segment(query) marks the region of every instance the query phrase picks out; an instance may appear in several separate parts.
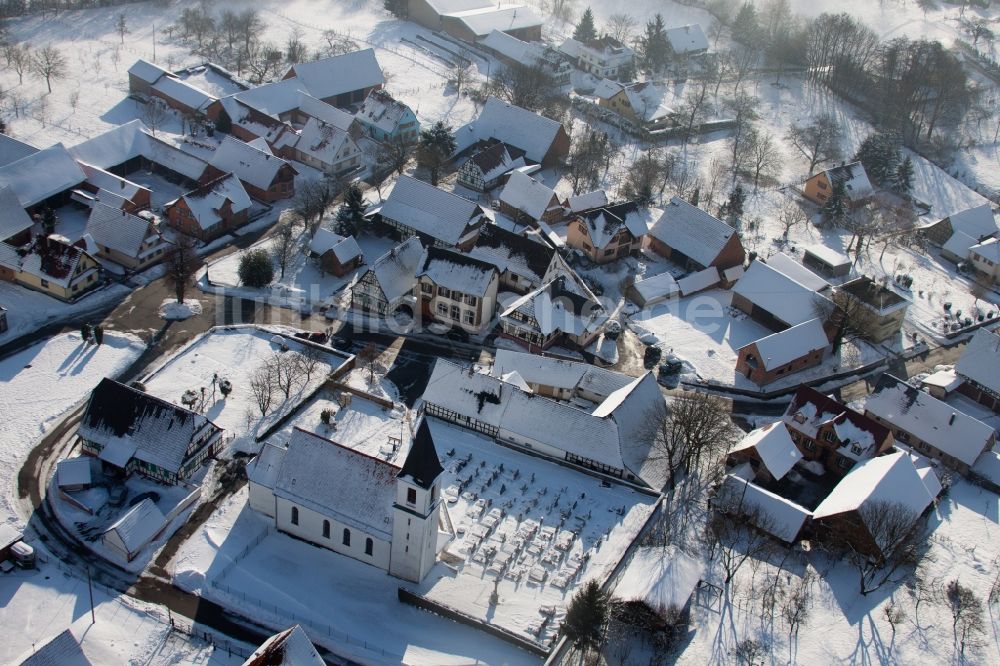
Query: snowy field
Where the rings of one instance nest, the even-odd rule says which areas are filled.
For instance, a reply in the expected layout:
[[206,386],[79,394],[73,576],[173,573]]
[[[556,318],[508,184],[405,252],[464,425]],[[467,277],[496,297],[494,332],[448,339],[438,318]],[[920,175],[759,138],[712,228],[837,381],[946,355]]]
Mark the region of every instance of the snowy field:
[[[226,431],[226,437],[235,437],[234,448],[246,446],[256,449],[254,437],[283,416],[298,407],[303,399],[319,387],[333,370],[340,366],[347,358],[332,350],[320,359],[319,366],[308,380],[297,382],[286,399],[280,390],[275,389],[272,408],[263,419],[249,384],[254,373],[276,354],[281,353],[279,345],[270,341],[277,332],[250,326],[214,328],[188,345],[143,379],[147,392],[178,405],[185,391],[207,389],[203,414]],[[234,388],[227,398],[214,390],[212,378],[216,376],[230,380]],[[301,351],[306,347],[295,340],[281,336],[282,342],[292,351]]]
[[130,293],[129,288],[119,284],[114,284],[89,294],[72,304],[65,303],[43,293],[0,280],[0,302],[7,310],[8,330],[0,334],[0,343],[5,343],[32,332],[48,324],[64,321],[71,317],[87,315],[105,308],[109,304],[121,301]]
[[25,458],[47,428],[63,414],[88,398],[91,390],[106,376],[113,377],[127,368],[141,353],[143,345],[135,336],[110,331],[105,333],[103,345],[83,344],[79,333],[62,334],[0,360],[0,402],[4,405],[5,423],[0,432],[0,481],[6,516],[14,514],[12,501],[18,471]]
[[[958,479],[929,520],[931,534],[921,570],[922,585],[890,584],[864,597],[858,591],[858,572],[842,561],[833,560],[817,551],[807,559],[795,552],[785,561],[784,588],[796,584],[807,571],[815,578],[806,619],[795,638],[782,618],[779,600],[774,623],[768,622],[761,602],[766,577],[776,572],[784,552],[773,554],[770,564],[742,567],[731,586],[732,600],[722,614],[699,607],[693,611],[694,636],[678,657],[677,664],[736,663],[733,651],[738,641],[750,638],[761,641],[767,650],[764,663],[827,664],[831,663],[880,664],[994,664],[1000,655],[999,624],[994,605],[984,610],[984,632],[975,637],[977,646],[967,648],[965,661],[958,659],[945,586],[955,578],[974,591],[984,604],[997,575],[1000,541],[1000,497]],[[886,618],[885,607],[893,602],[903,613],[894,630]],[[723,585],[718,570],[715,584]]]

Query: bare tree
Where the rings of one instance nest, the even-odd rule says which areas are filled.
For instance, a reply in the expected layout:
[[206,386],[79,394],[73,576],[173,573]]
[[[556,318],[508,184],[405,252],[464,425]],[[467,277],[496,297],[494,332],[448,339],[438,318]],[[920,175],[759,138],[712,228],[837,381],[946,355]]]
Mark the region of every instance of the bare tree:
[[393,172],[397,174],[402,174],[410,160],[412,155],[412,146],[398,137],[384,143],[380,144],[376,154],[376,161],[380,168]]
[[164,277],[165,282],[174,289],[175,295],[178,303],[183,302],[186,290],[201,265],[201,260],[195,252],[195,241],[188,236],[178,234],[174,246],[167,250],[165,261],[166,271]]
[[747,155],[747,166],[753,177],[754,189],[758,188],[759,182],[762,177],[768,180],[772,180],[779,171],[782,164],[782,158],[778,146],[769,133],[764,130],[753,128],[748,134],[746,143]]
[[608,19],[607,25],[605,26],[607,34],[621,43],[626,44],[630,42],[635,30],[637,24],[634,18],[627,13],[619,12],[611,15]]
[[295,216],[286,216],[285,220],[280,222],[275,235],[275,242],[271,250],[273,260],[278,264],[280,272],[279,280],[284,278],[286,268],[298,251],[298,227]]
[[782,616],[789,627],[789,649],[791,650],[793,642],[797,642],[799,631],[801,627],[807,620],[812,600],[813,577],[811,573],[807,571],[797,584],[789,588],[782,610]]
[[775,530],[773,519],[756,505],[747,501],[745,497],[750,482],[740,480],[738,485],[724,486],[714,501],[713,510],[707,526],[707,535],[713,559],[718,561],[723,571],[725,585],[729,585],[743,565],[752,560],[764,559],[773,549],[773,543],[769,533]]
[[946,591],[946,596],[953,618],[953,636],[958,653],[959,661],[963,663],[967,648],[977,646],[986,628],[982,601],[976,594],[974,590],[961,584],[958,580],[954,579],[947,584]]
[[313,375],[324,367],[324,361],[322,353],[313,346],[305,345],[302,351],[295,355],[294,359],[298,366],[299,373],[305,378],[304,384],[308,384],[311,380]]
[[367,370],[369,374],[368,382],[370,386],[374,385],[377,372],[381,370],[379,362],[380,353],[377,347],[372,343],[368,343],[357,355],[357,362],[359,366]]
[[783,229],[782,237],[786,242],[791,232],[795,227],[806,224],[809,220],[809,214],[799,205],[795,201],[789,200],[782,205],[777,214],[777,218]]
[[274,77],[279,73],[284,61],[284,54],[275,44],[254,41],[244,50],[246,66],[251,75],[251,82],[259,85]]
[[808,175],[812,175],[817,165],[824,162],[833,161],[841,159],[841,145],[843,137],[843,130],[835,117],[829,114],[823,114],[816,117],[807,124],[793,124],[788,133],[788,139],[806,158],[809,162]]
[[265,366],[274,386],[282,392],[285,402],[289,399],[291,392],[302,383],[303,371],[297,352],[285,352],[275,351],[271,358],[266,362]]
[[734,183],[738,172],[742,162],[746,159],[748,136],[757,117],[758,99],[743,92],[737,92],[734,97],[726,102],[726,107],[732,118],[733,124],[729,140]]
[[534,111],[540,111],[548,105],[556,90],[551,74],[540,65],[528,66],[517,64],[503,68],[494,75],[488,86],[490,94],[510,104]]
[[683,135],[685,143],[691,139],[695,126],[700,126],[705,120],[711,109],[708,98],[710,79],[706,77],[698,77],[693,82],[691,87],[688,91],[680,108],[679,113],[684,123],[685,130]]
[[151,98],[142,106],[141,119],[150,130],[155,137],[156,131],[165,123],[169,116],[169,111],[167,105],[162,99],[156,98]]
[[447,82],[455,89],[456,95],[460,95],[472,78],[472,72],[470,67],[461,63],[457,63],[449,72]]
[[130,31],[127,24],[126,14],[123,12],[119,14],[116,24],[116,31],[119,35],[122,46],[124,43],[124,38],[127,33],[128,35]]
[[334,56],[352,52],[358,50],[358,44],[347,36],[332,29],[328,29],[323,31],[322,35],[327,44],[323,52],[328,56]]
[[890,624],[892,635],[892,640],[894,642],[897,626],[903,623],[906,619],[906,612],[893,598],[883,608],[883,613],[886,620]]
[[309,228],[313,232],[325,213],[336,197],[338,184],[327,179],[320,179],[316,180],[309,180],[297,185],[292,207],[292,211],[298,215]]
[[303,33],[299,27],[294,27],[287,37],[285,45],[285,59],[288,64],[296,64],[305,61],[308,57],[308,46],[302,41]]
[[57,80],[65,77],[67,64],[65,59],[59,50],[51,45],[47,45],[34,52],[32,59],[32,69],[39,76],[45,79],[49,94],[52,92],[51,83],[53,79]]
[[919,517],[907,506],[895,501],[874,500],[863,503],[856,513],[861,525],[861,531],[840,522],[831,527],[831,539],[834,545],[844,548],[848,559],[858,571],[861,595],[867,595],[889,582],[894,582],[903,571],[917,565],[921,558],[922,533],[918,525]]
[[766,657],[770,650],[761,640],[748,638],[739,642],[733,650],[733,655],[741,666],[762,666],[765,662]]
[[250,389],[262,418],[266,416],[270,410],[272,404],[274,391],[276,387],[274,379],[270,370],[266,363],[255,370],[251,375],[249,382]]
[[19,84],[23,84],[23,75],[31,69],[33,61],[33,55],[30,49],[26,44],[20,43],[13,43],[4,46],[4,54],[7,65],[17,73],[19,80]]

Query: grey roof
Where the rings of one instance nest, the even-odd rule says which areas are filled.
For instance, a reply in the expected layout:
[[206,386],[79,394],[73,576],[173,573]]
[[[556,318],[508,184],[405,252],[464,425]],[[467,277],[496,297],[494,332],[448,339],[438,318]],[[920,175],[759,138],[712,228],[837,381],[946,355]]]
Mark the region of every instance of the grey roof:
[[562,128],[560,123],[533,112],[489,97],[479,117],[456,131],[456,141],[459,152],[480,141],[493,138],[524,150],[528,158],[536,162],[542,162],[546,154]]
[[[118,251],[130,257],[138,257],[143,243],[151,234],[152,223],[148,220],[96,201],[93,206],[86,227],[86,231],[98,245],[105,246]],[[157,235],[154,230],[151,235]]]
[[33,223],[18,199],[16,194],[10,186],[1,186],[0,191],[0,242],[31,228]]
[[819,307],[832,308],[830,300],[774,268],[760,261],[755,261],[749,267],[744,275],[736,284],[732,291],[780,320],[789,326],[794,326],[815,318]]
[[432,247],[428,248],[423,268],[418,277],[425,276],[437,286],[482,298],[486,295],[497,274],[497,269],[494,264],[474,258],[469,255],[440,248]]
[[403,175],[398,180],[382,206],[380,212],[382,216],[403,224],[422,234],[451,245],[457,245],[465,233],[468,226],[478,224],[485,213],[478,204],[414,178]]
[[978,329],[963,352],[955,366],[955,371],[962,376],[980,385],[1000,393],[1000,335],[985,329]]
[[105,530],[104,534],[113,533],[118,535],[130,556],[140,550],[156,536],[164,526],[165,518],[163,514],[152,500],[147,497],[130,509]]
[[20,662],[20,666],[90,666],[92,663],[83,652],[79,643],[69,629],[65,630],[40,647],[31,655]]
[[148,84],[152,84],[159,80],[162,76],[169,74],[168,71],[158,66],[143,59],[139,59],[128,69],[128,74],[137,78]]
[[369,456],[312,433],[294,428],[274,479],[273,494],[334,518],[349,526],[386,539],[391,538],[393,505],[395,500],[396,480],[401,468],[387,462]]
[[370,48],[323,59],[293,65],[289,71],[299,80],[306,92],[319,99],[325,99],[344,93],[384,84],[385,79],[373,50]]
[[269,189],[281,168],[288,165],[286,161],[270,153],[262,151],[244,142],[230,136],[226,136],[211,158],[210,164],[221,171],[234,174],[241,180],[263,190]]
[[417,273],[420,269],[425,255],[425,251],[418,237],[413,237],[393,248],[373,262],[371,269],[387,301],[391,303],[403,296],[415,286]]
[[735,229],[723,221],[677,197],[673,197],[658,220],[652,225],[649,234],[703,266],[710,266],[735,233]]
[[0,167],[5,166],[22,158],[32,154],[37,153],[39,149],[4,134],[0,134]]
[[0,168],[0,187],[9,186],[17,195],[22,207],[27,208],[80,184],[86,179],[85,172],[60,142],[46,149],[31,154]]

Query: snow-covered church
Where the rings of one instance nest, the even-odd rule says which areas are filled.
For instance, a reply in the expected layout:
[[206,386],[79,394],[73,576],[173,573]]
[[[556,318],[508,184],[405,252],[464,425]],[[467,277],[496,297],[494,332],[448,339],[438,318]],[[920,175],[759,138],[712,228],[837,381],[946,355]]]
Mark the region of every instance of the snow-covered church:
[[419,583],[435,564],[441,496],[440,483],[443,471],[426,421],[421,421],[402,467],[364,454],[308,431],[295,428],[285,447],[268,443],[248,467],[250,508],[273,519],[278,530],[380,568],[397,577]]

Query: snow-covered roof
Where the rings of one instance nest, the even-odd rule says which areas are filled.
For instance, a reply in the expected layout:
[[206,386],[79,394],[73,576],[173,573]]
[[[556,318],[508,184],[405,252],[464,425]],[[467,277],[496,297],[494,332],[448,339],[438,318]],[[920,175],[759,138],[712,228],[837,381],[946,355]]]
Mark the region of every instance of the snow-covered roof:
[[567,206],[569,211],[574,213],[604,206],[608,204],[609,200],[604,190],[596,190],[591,192],[568,197],[567,202]]
[[402,175],[398,179],[381,207],[380,213],[384,218],[388,218],[412,228],[418,232],[451,245],[456,245],[461,240],[469,226],[479,224],[485,212],[478,204],[414,178]]
[[649,302],[679,294],[680,288],[676,279],[668,272],[664,272],[657,275],[638,279],[634,282],[633,287],[640,295],[645,302]]
[[736,231],[732,226],[678,197],[672,197],[659,219],[651,227],[650,234],[671,248],[680,252],[703,266],[709,266],[717,258]]
[[830,286],[827,281],[782,251],[767,258],[766,263],[773,268],[777,270],[801,284],[814,291],[821,291]]
[[687,296],[713,287],[719,283],[720,279],[719,272],[717,268],[713,266],[708,267],[696,272],[687,275],[678,280],[678,286],[683,296]]
[[525,66],[535,66],[543,59],[542,47],[536,43],[523,41],[507,33],[494,29],[484,38],[479,40],[479,44],[507,58]]
[[854,200],[863,199],[873,194],[874,190],[860,161],[828,169],[823,172],[832,186],[839,181],[843,181],[847,197]]
[[80,165],[87,177],[87,183],[102,190],[112,198],[117,206],[120,200],[131,200],[142,191],[148,191],[148,188],[111,173],[99,167],[80,162]]
[[299,625],[295,625],[270,637],[244,662],[242,666],[324,666],[325,664],[306,634]]
[[847,254],[833,249],[823,244],[814,244],[803,247],[803,254],[807,253],[815,257],[824,263],[834,268],[853,264],[852,260]]
[[681,55],[694,52],[705,51],[709,48],[708,41],[699,23],[666,29],[666,37],[674,53]]
[[891,288],[887,282],[880,283],[866,276],[862,276],[842,284],[839,288],[840,292],[847,294],[858,302],[884,316],[896,311],[909,307],[910,303],[909,298]]
[[542,183],[519,171],[513,171],[500,194],[500,200],[515,209],[522,211],[532,219],[540,219],[550,208],[558,206],[558,199],[553,190]]
[[152,84],[158,81],[162,77],[170,74],[168,71],[158,66],[143,59],[139,59],[128,69],[128,74],[137,78],[148,84]]
[[23,538],[23,533],[8,523],[0,523],[0,549],[4,549]]
[[955,366],[955,372],[979,385],[1000,393],[1000,334],[981,328],[973,336],[959,358]]
[[366,125],[372,125],[387,133],[391,134],[396,131],[401,122],[412,117],[412,110],[405,104],[395,99],[383,90],[373,90],[368,96],[355,114],[355,118]]
[[548,281],[533,291],[511,302],[501,314],[502,317],[511,317],[515,311],[534,319],[538,333],[544,336],[560,331],[578,336],[598,329],[609,317],[596,299],[580,293],[580,290],[574,289],[574,281],[567,276],[560,276]]
[[978,242],[981,239],[998,234],[1000,230],[995,219],[991,204],[987,203],[952,214],[949,218],[953,232],[960,232],[972,237]]
[[166,76],[159,79],[151,88],[165,97],[174,100],[192,109],[203,110],[218,98],[198,88],[172,76]]
[[626,601],[641,601],[655,611],[663,613],[670,609],[683,609],[693,594],[705,571],[705,564],[673,546],[666,547],[644,546],[636,550],[614,588],[613,596]]
[[470,251],[471,255],[492,263],[501,271],[506,271],[519,277],[527,279],[531,284],[539,284],[552,261],[554,250],[546,244],[504,229],[494,224],[483,224],[474,246]]
[[80,645],[71,630],[67,628],[46,643],[33,650],[31,655],[20,661],[12,662],[24,666],[91,666],[92,662],[84,653]]
[[480,141],[495,139],[524,150],[527,158],[535,162],[542,162],[555,139],[563,128],[559,122],[544,117],[534,112],[503,102],[491,96],[486,102],[478,118],[457,130],[455,134],[458,153]]
[[995,484],[1000,486],[1000,454],[996,451],[991,450],[983,452],[977,460],[973,467],[973,471],[977,474]]
[[478,38],[484,37],[495,30],[519,30],[542,25],[543,21],[532,8],[522,5],[517,6],[497,7],[493,6],[448,13],[447,17],[458,21],[463,24]]
[[145,498],[130,509],[105,530],[104,534],[115,533],[121,540],[129,554],[137,552],[157,535],[164,526],[165,522],[165,516],[151,499]]
[[971,246],[969,249],[970,254],[974,254],[983,259],[989,260],[994,264],[1000,263],[1000,239],[992,238],[981,243]]
[[662,462],[654,452],[655,440],[650,431],[651,424],[655,425],[656,421],[665,417],[667,410],[665,399],[652,372],[647,372],[625,386],[612,392],[593,412],[594,417],[613,420],[617,426],[618,442],[624,466],[655,489],[662,488],[667,480]]
[[131,450],[136,459],[175,473],[179,472],[187,460],[192,443],[198,441],[207,442],[221,435],[221,430],[211,421],[202,415],[106,377],[94,388],[76,434],[83,439],[98,444],[109,450]]
[[318,228],[310,242],[310,251],[320,256],[331,250],[340,262],[344,263],[362,254],[361,248],[353,236],[344,237],[328,229]]
[[89,456],[81,456],[62,460],[57,463],[56,477],[58,486],[60,487],[81,485],[85,486],[91,484],[91,462],[92,458]]
[[[46,238],[40,235],[34,237],[30,244],[16,249],[4,242],[0,242],[0,264],[8,267],[15,271],[23,272],[67,289],[75,281],[83,281],[87,275],[97,271],[96,260],[83,249],[75,245],[71,245],[65,237],[53,235]],[[95,265],[80,273],[77,272],[86,257]],[[25,255],[20,253],[26,250]]]
[[18,199],[13,189],[8,185],[2,185],[0,189],[0,241],[6,240],[32,227],[33,223]]
[[968,465],[972,465],[993,439],[995,432],[993,428],[973,417],[958,411],[950,405],[886,373],[882,375],[874,391],[865,401],[865,410],[928,444]]
[[32,154],[37,153],[39,149],[5,134],[0,134],[0,167],[5,166],[22,158]]
[[297,109],[301,101],[301,95],[304,85],[300,79],[291,78],[255,87],[248,90],[235,93],[232,97],[249,107],[276,118]]
[[567,390],[576,390],[589,392],[601,396],[608,396],[615,391],[629,385],[634,378],[623,374],[586,363],[541,356],[534,354],[498,348],[494,356],[494,362],[490,374],[495,377],[502,377],[515,372],[527,383]]
[[296,428],[292,432],[274,478],[273,493],[278,496],[334,518],[347,525],[387,540],[391,539],[393,506],[396,488],[396,478],[400,468],[388,462],[369,456],[307,431]]
[[793,441],[787,427],[784,422],[778,421],[766,425],[750,432],[731,449],[730,453],[752,449],[755,450],[762,463],[775,480],[779,480],[784,477],[803,456]]
[[414,236],[390,250],[374,261],[370,269],[373,273],[388,302],[392,303],[414,288],[416,276],[423,263],[426,252],[418,237]]
[[418,276],[427,278],[437,286],[482,298],[486,295],[497,274],[497,270],[494,264],[474,258],[469,255],[431,246],[427,251],[423,267]]
[[646,82],[624,84],[604,78],[595,88],[593,95],[601,99],[610,99],[619,93],[624,92],[635,115],[643,122],[654,122],[670,116],[675,111],[667,104],[667,99],[672,93],[665,87]]
[[915,519],[933,500],[926,483],[918,474],[909,453],[899,451],[887,455],[875,457],[864,461],[852,468],[813,512],[813,518],[818,519],[857,510],[866,505],[878,507],[882,502],[902,505]]
[[829,344],[829,340],[824,329],[822,319],[814,318],[791,327],[783,331],[769,335],[750,344],[755,345],[760,355],[760,360],[765,370],[772,370],[805,356],[815,351],[825,349]]
[[0,188],[8,186],[15,192],[22,208],[28,208],[77,185],[87,179],[85,174],[61,142],[53,146],[31,154],[0,168]]
[[298,111],[305,115],[347,132],[354,122],[355,117],[350,114],[307,93],[301,91]]
[[478,151],[469,158],[467,164],[476,166],[482,174],[483,180],[489,182],[497,179],[503,175],[525,166],[524,151],[516,147],[508,145],[502,142],[496,142]]
[[958,257],[963,260],[968,260],[970,248],[978,244],[979,240],[961,231],[955,231],[942,246],[942,250]]
[[114,128],[70,148],[69,153],[80,162],[106,169],[116,166],[140,156],[195,181],[200,179],[207,165],[204,161],[150,135],[149,131],[141,120],[137,119]]
[[311,116],[299,133],[295,146],[296,150],[326,165],[335,165],[343,156],[342,152],[346,146],[353,142],[346,131],[335,125],[326,123]]
[[[228,200],[234,215],[249,209],[254,205],[237,175],[227,173],[189,192],[185,193],[182,197],[197,223],[203,229],[209,229],[216,225],[222,218],[219,212]],[[174,201],[166,205],[171,206]]]
[[97,244],[116,250],[127,256],[138,258],[147,239],[158,240],[159,235],[149,220],[137,216],[95,201],[87,222],[86,231]]
[[373,49],[369,48],[322,59],[294,64],[284,78],[294,77],[299,80],[302,87],[312,96],[319,99],[327,99],[341,94],[385,84],[385,79]]
[[[880,444],[886,440],[890,434],[888,429],[874,420],[821,393],[812,387],[800,386],[785,412],[783,418],[789,427],[815,439],[820,427],[832,423],[839,429],[838,438],[842,432],[845,437],[849,436],[851,441],[865,445],[870,442]],[[851,425],[851,432],[841,426],[848,421]]]
[[257,149],[238,139],[227,135],[217,149],[210,160],[210,164],[221,171],[236,175],[239,179],[263,190],[269,189],[274,181],[280,169],[289,164],[285,160]]
[[960,386],[964,382],[963,378],[958,376],[954,369],[938,370],[921,380],[921,386],[931,386],[941,388],[946,392],[950,392]]
[[594,247],[598,249],[605,248],[615,237],[623,227],[635,238],[641,238],[647,234],[652,223],[661,216],[662,210],[655,208],[644,207],[634,202],[611,204],[594,209],[582,211],[577,215],[587,228],[588,234]]
[[624,64],[631,61],[635,54],[632,49],[609,36],[604,36],[588,45],[571,38],[566,39],[559,47],[559,51],[573,58],[578,58],[583,54],[588,54],[594,59],[609,67]]
[[489,8],[495,6],[492,0],[424,0],[438,15],[445,15],[480,8]]
[[728,511],[747,514],[757,514],[756,526],[788,544],[795,541],[810,513],[806,508],[767,490],[731,472],[726,475],[718,494],[717,501]]
[[793,326],[817,317],[817,304],[833,304],[828,299],[761,261],[755,261],[749,267],[744,275],[733,288],[733,293],[741,296],[775,316],[789,326]]

